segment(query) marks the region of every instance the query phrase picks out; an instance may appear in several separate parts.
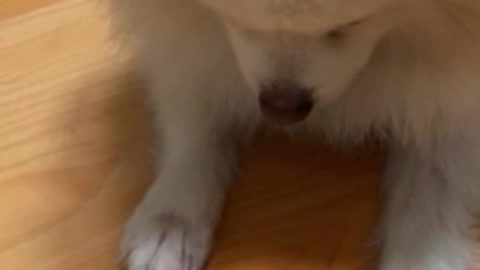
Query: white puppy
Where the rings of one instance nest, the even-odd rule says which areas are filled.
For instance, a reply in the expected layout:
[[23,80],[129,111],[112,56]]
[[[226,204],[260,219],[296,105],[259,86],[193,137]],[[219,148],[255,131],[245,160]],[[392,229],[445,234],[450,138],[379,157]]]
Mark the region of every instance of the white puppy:
[[155,182],[127,225],[123,246],[129,270],[199,270],[204,266],[212,241],[212,236],[235,165],[235,147],[263,120],[277,125],[321,134],[333,139],[358,141],[373,131],[390,145],[390,158],[386,174],[388,196],[383,231],[383,250],[379,266],[380,270],[466,270],[471,260],[474,218],[480,199],[480,3],[476,0],[146,0],[113,0],[118,28],[135,41],[140,62],[151,83],[152,98],[158,111],[158,124],[161,128],[163,147],[162,165]]

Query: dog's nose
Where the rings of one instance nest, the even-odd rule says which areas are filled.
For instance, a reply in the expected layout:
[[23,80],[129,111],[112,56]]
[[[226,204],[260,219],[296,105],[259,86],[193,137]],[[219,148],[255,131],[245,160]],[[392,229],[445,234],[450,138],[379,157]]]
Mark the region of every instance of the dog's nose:
[[291,125],[300,122],[307,118],[313,108],[314,102],[312,95],[312,90],[308,88],[298,86],[273,84],[273,85],[261,87],[261,91],[259,99],[261,110],[264,116],[270,121],[278,125]]

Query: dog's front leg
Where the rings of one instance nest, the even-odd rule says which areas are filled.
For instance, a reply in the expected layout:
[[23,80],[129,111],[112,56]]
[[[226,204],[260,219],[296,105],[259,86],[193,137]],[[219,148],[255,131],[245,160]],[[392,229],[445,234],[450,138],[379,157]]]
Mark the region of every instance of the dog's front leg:
[[210,249],[214,229],[221,210],[226,189],[231,179],[232,169],[235,157],[233,139],[228,137],[225,125],[221,125],[212,113],[212,109],[209,104],[200,99],[195,99],[193,103],[183,104],[177,108],[175,102],[183,103],[185,101],[176,101],[174,96],[161,105],[164,111],[163,124],[163,164],[155,181],[127,224],[122,248],[129,270],[198,270],[202,268]]
[[471,261],[472,235],[472,227],[474,223],[474,211],[477,207],[480,183],[480,152],[479,143],[469,139],[463,139],[440,143],[427,153],[422,154],[412,149],[397,147],[392,151],[386,175],[388,191],[388,202],[384,224],[384,242],[383,253],[380,264],[380,270],[466,270]]

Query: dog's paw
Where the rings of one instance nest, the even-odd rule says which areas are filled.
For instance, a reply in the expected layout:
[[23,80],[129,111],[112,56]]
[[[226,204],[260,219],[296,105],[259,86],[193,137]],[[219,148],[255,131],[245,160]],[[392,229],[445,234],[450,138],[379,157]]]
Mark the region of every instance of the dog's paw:
[[[422,256],[418,256],[410,255],[406,257],[402,256],[394,259],[396,260],[383,261],[379,266],[378,270],[444,270],[464,270],[469,269],[468,264],[470,263],[470,259],[460,256],[455,256],[456,254],[452,254],[445,252],[437,253],[432,250],[429,253]],[[422,254],[420,251],[418,254]]]
[[122,260],[126,265],[128,270],[201,270],[209,253],[211,238],[210,240],[211,230],[207,227],[195,226],[180,217],[173,215],[163,214],[152,217],[146,217],[139,215],[134,215],[127,224],[122,245]]

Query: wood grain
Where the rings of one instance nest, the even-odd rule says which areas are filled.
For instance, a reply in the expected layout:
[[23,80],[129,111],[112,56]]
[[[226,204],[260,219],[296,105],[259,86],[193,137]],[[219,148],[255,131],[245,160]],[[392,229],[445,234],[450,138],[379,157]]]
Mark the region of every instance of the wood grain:
[[[144,89],[135,84],[135,75],[129,67],[128,52],[118,53],[118,46],[109,37],[108,19],[95,0],[0,0],[0,270],[67,270],[85,269],[108,270],[120,269],[117,263],[117,244],[122,225],[148,185],[152,175],[152,156],[151,115],[144,105]],[[380,194],[379,183],[382,160],[381,155],[368,153],[342,154],[324,146],[262,139],[244,155],[242,175],[229,200],[209,268],[213,270],[248,270],[370,269],[375,257],[369,241],[377,218]]]

